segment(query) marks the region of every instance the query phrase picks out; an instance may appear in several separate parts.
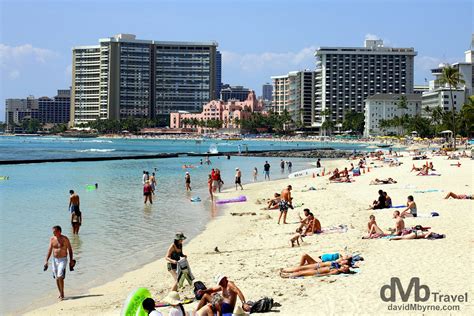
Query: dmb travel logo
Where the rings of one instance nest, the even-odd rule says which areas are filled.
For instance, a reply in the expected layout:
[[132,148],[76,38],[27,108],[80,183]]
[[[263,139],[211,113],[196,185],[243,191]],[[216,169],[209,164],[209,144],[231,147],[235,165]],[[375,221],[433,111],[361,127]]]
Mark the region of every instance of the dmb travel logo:
[[419,312],[440,311],[462,311],[462,306],[468,302],[468,292],[454,294],[448,293],[444,293],[440,291],[433,291],[428,285],[420,283],[420,278],[416,277],[411,278],[408,284],[403,285],[399,277],[392,277],[390,280],[390,284],[383,285],[380,290],[380,297],[383,302],[389,303],[387,307],[388,311],[415,311]]

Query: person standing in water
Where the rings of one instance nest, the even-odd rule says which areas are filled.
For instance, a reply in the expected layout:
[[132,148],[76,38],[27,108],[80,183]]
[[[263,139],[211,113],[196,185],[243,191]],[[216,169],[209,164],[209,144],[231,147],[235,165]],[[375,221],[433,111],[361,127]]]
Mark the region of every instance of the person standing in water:
[[59,299],[62,300],[64,299],[64,281],[66,274],[66,270],[68,263],[68,258],[67,260],[68,253],[70,258],[69,267],[72,272],[75,265],[75,261],[73,258],[73,252],[72,247],[69,240],[66,236],[62,235],[62,230],[60,226],[54,226],[52,229],[53,235],[50,239],[49,246],[44,266],[44,272],[48,269],[49,260],[52,254],[53,255],[52,262],[52,268],[53,276],[56,280],[56,284],[59,292]]
[[186,172],[185,177],[185,183],[186,191],[192,191],[191,186],[190,187],[191,183],[191,178],[189,172]]
[[155,195],[156,181],[156,177],[154,171],[151,176],[149,178],[150,183],[152,190],[152,194]]
[[80,227],[82,224],[82,213],[80,210],[76,210],[71,213],[71,223],[73,231],[73,234],[78,234],[79,232]]
[[77,210],[80,210],[80,200],[78,195],[72,190],[70,190],[69,193],[70,193],[69,206],[69,211],[72,213]]
[[267,179],[270,180],[270,165],[267,160],[264,165],[264,179],[267,180]]
[[239,185],[241,189],[242,191],[243,189],[243,188],[241,184],[241,172],[239,168],[236,168],[235,181],[236,190],[237,190]]
[[173,277],[174,281],[173,288],[172,286],[171,291],[177,291],[178,287],[177,270],[178,261],[179,261],[181,257],[187,258],[187,256],[183,254],[183,243],[186,238],[182,232],[176,233],[173,243],[168,249],[167,254],[165,258],[167,262],[167,268]]
[[150,204],[153,204],[152,199],[152,188],[148,179],[143,187],[144,203],[145,205],[149,200]]
[[257,167],[254,167],[253,172],[253,181],[255,182],[257,181],[258,171]]
[[211,200],[212,202],[213,198],[213,180],[211,174],[209,174],[208,177],[208,188]]
[[285,161],[282,159],[281,158],[280,164],[281,172],[284,173],[285,165]]

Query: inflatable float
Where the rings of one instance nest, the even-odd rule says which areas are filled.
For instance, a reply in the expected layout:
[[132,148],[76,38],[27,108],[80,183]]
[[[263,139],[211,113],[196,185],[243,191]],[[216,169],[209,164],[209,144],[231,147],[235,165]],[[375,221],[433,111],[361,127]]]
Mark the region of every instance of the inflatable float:
[[201,198],[196,196],[197,197],[193,197],[189,200],[192,202],[201,202]]
[[149,314],[142,308],[142,303],[146,298],[150,298],[152,297],[148,289],[144,288],[138,288],[129,294],[124,304],[122,309],[121,316],[146,316]]
[[86,188],[87,191],[91,191],[96,190],[96,186],[94,185],[87,185]]
[[0,180],[9,180],[9,176],[0,176]]
[[301,171],[295,172],[292,173],[288,175],[288,178],[296,178],[300,177],[311,176],[314,174],[316,175],[321,173],[322,172],[322,168],[309,168],[311,169],[306,169]]
[[244,195],[237,197],[233,198],[217,200],[216,203],[219,204],[235,203],[238,202],[246,202],[247,200],[246,196],[242,196]]

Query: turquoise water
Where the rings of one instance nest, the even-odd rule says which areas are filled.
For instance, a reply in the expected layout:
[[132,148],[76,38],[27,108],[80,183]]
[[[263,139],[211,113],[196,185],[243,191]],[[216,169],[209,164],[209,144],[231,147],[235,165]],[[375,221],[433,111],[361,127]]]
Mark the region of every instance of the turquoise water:
[[29,159],[64,158],[79,157],[110,156],[119,156],[147,154],[186,152],[206,153],[211,147],[216,147],[219,152],[237,152],[240,146],[241,150],[277,150],[284,149],[330,147],[338,149],[365,149],[365,144],[355,144],[316,142],[259,141],[255,140],[230,141],[206,139],[201,141],[189,140],[168,140],[146,139],[115,139],[95,138],[89,139],[53,137],[0,137],[0,160]]
[[[209,202],[207,190],[207,177],[211,167],[221,168],[225,187],[232,187],[235,167],[240,167],[243,174],[243,184],[252,182],[252,170],[255,166],[262,172],[264,162],[267,158],[272,166],[272,178],[287,177],[279,171],[279,158],[233,157],[229,160],[222,157],[213,157],[211,166],[201,166],[191,170],[193,193],[186,193],[184,186],[184,173],[183,164],[199,165],[199,156],[150,160],[144,160],[33,164],[0,166],[0,176],[9,176],[9,180],[0,180],[0,244],[1,250],[0,283],[1,293],[0,314],[13,311],[39,298],[57,296],[55,284],[50,271],[43,272],[43,265],[53,225],[62,225],[64,235],[69,235],[78,263],[74,272],[67,272],[66,283],[66,293],[80,294],[90,287],[115,278],[146,263],[163,257],[176,231],[182,231],[191,238],[201,232],[210,219],[219,214],[219,208]],[[278,149],[328,146],[328,144],[245,141],[240,142],[204,141],[199,144],[194,141],[78,139],[31,137],[0,137],[0,160],[70,157],[101,155],[116,155],[182,151],[206,152],[213,143],[221,151],[234,151],[247,145],[250,149]],[[79,236],[72,236],[68,203],[70,188],[80,194],[83,222]],[[151,171],[157,168],[158,187],[154,204],[144,206],[142,192],[142,170]],[[307,159],[291,159],[294,171],[309,168]],[[99,190],[87,191],[85,186],[99,183]],[[190,197],[200,196],[203,202],[191,203]],[[350,149],[363,147],[343,144],[344,148]]]
[[[193,193],[186,193],[184,187],[184,171],[181,164],[198,164],[199,157],[182,159],[178,158],[136,161],[125,161],[36,164],[0,167],[1,173],[10,176],[9,180],[0,181],[1,214],[0,219],[2,262],[0,269],[2,293],[1,314],[40,297],[56,295],[55,285],[50,271],[43,272],[42,268],[53,225],[61,225],[65,235],[70,237],[78,264],[75,271],[66,273],[66,295],[72,291],[77,294],[89,287],[117,277],[123,273],[163,256],[176,231],[182,231],[191,238],[200,232],[208,221],[220,211],[209,202],[206,184],[210,167],[205,166],[191,170]],[[251,181],[251,171],[254,166],[263,169],[264,158],[234,158],[230,160],[213,158],[212,167],[221,168],[226,187],[233,185],[234,168],[238,166],[242,169],[244,186]],[[84,221],[79,236],[72,237],[68,209],[69,189],[74,189],[80,196]],[[141,180],[142,170],[151,170],[158,168],[157,174],[158,184],[157,194],[153,205],[143,206]],[[293,158],[294,170],[308,168],[308,161]],[[278,167],[279,158],[269,159],[275,170],[271,173],[276,178],[282,176]],[[99,183],[99,190],[86,192],[86,185]],[[202,198],[202,203],[193,203],[188,200],[196,195]]]

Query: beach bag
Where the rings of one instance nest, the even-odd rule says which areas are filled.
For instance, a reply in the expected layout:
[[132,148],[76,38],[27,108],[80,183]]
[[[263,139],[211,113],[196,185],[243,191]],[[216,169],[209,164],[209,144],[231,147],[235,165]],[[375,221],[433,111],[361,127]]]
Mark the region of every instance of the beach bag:
[[200,290],[205,290],[207,289],[203,282],[199,281],[195,281],[197,282],[194,282],[194,290],[193,290],[196,300],[200,300],[202,297],[202,295],[199,295],[198,292]]
[[252,304],[251,303],[251,308],[250,313],[260,313],[269,312],[273,306],[273,302],[274,303],[272,298],[265,297],[261,299]]

